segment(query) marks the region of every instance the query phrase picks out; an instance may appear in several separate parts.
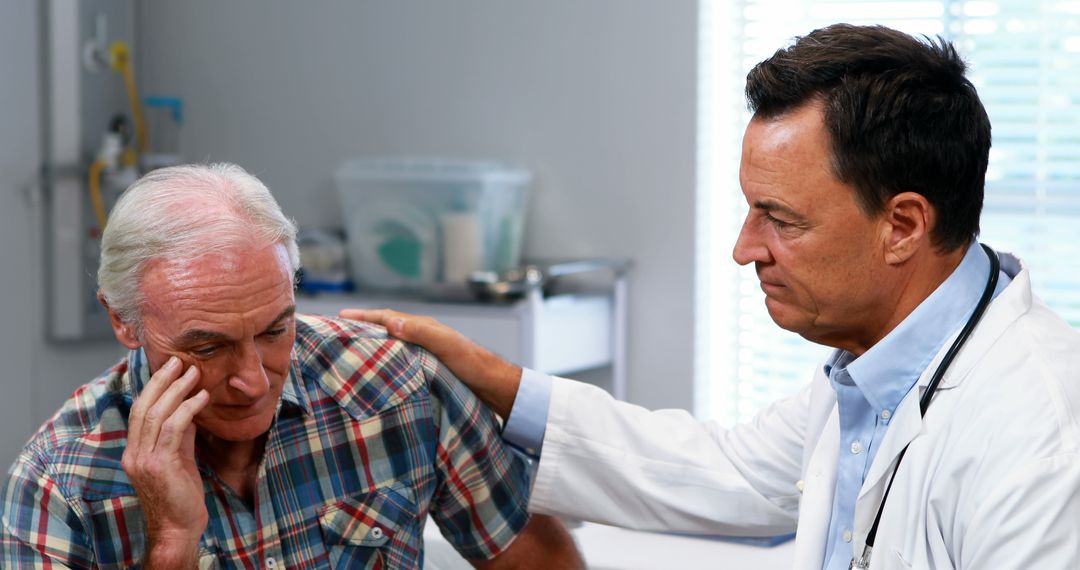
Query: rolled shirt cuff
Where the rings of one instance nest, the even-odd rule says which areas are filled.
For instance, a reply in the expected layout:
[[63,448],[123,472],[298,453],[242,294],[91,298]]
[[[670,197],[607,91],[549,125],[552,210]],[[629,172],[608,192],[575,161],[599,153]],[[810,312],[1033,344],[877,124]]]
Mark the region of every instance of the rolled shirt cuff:
[[552,377],[523,367],[521,380],[510,415],[505,423],[502,435],[504,441],[538,459],[541,453],[545,434],[552,388]]

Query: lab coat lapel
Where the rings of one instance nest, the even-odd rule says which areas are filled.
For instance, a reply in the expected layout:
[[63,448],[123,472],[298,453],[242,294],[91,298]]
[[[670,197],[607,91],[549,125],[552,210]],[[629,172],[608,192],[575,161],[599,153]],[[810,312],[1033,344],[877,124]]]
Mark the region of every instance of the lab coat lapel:
[[[878,497],[883,491],[883,487],[892,473],[895,462],[899,455],[922,430],[923,419],[919,408],[919,399],[929,378],[925,372],[917,386],[903,399],[893,415],[892,422],[885,434],[882,443],[873,460],[859,495],[859,500],[880,486]],[[856,520],[861,520],[857,515]]]
[[[892,422],[875,457],[859,494],[855,512],[856,548],[860,550],[879,507],[886,488],[896,467],[899,455],[923,430],[924,423],[920,408],[920,400],[929,382],[955,338],[949,338],[919,379],[915,388],[911,390],[895,411]],[[971,368],[982,359],[993,344],[1008,326],[1031,307],[1030,287],[1026,269],[1022,272],[1019,260],[1009,254],[998,253],[1004,269],[1014,281],[991,304],[979,325],[942,379],[938,393],[954,389],[966,378]]]
[[795,567],[819,570],[823,564],[837,476],[837,459],[839,451],[839,420],[834,398],[832,407],[806,468],[796,541]]
[[[956,388],[974,364],[978,362],[1006,327],[1031,305],[1030,292],[1026,273],[1020,273],[1020,262],[1009,254],[999,254],[1003,268],[1013,279],[1013,283],[991,304],[974,334],[964,346],[942,379],[937,391],[941,392]],[[874,459],[859,495],[860,502],[865,496],[880,497],[894,469],[895,460],[904,448],[922,431],[923,421],[919,401],[930,381],[959,332],[958,330],[947,340],[918,380],[916,387],[912,389],[897,408],[893,416],[892,422]],[[855,520],[861,521],[858,515],[858,506]],[[1027,296],[1023,296],[1023,291],[1028,291]],[[876,501],[873,509],[876,514]]]

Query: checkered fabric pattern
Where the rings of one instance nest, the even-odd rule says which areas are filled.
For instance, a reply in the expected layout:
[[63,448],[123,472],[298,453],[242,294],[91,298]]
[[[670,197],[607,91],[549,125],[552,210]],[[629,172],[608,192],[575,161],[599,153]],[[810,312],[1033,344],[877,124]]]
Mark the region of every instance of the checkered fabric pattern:
[[[423,559],[422,529],[429,511],[450,543],[466,558],[487,559],[503,551],[527,522],[528,483],[525,462],[504,448],[494,417],[427,352],[384,336],[382,330],[348,321],[298,315],[293,363],[258,473],[256,497],[252,508],[201,464],[209,523],[200,541],[200,568],[244,569],[385,568],[421,568]],[[138,567],[146,551],[145,521],[135,493],[121,466],[131,402],[150,377],[144,353],[138,349],[100,378],[80,388],[31,440],[12,468],[3,493],[0,568],[129,568]]]

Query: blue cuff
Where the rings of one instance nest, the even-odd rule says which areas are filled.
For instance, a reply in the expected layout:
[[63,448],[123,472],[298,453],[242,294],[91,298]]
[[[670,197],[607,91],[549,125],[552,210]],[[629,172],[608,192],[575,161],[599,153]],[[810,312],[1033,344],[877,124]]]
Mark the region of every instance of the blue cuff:
[[523,368],[521,379],[513,407],[504,427],[502,434],[503,440],[536,459],[540,456],[546,431],[547,420],[552,388],[552,380],[550,376],[528,369]]

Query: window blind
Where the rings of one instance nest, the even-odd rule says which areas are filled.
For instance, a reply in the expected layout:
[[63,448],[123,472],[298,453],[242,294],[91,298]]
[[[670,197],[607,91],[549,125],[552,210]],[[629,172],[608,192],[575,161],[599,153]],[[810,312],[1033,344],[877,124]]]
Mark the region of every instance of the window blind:
[[1035,293],[1075,326],[1080,327],[1080,79],[1080,1],[985,0],[951,1],[700,0],[697,259],[696,414],[728,424],[749,419],[772,400],[794,393],[808,381],[829,352],[777,327],[769,318],[753,267],[739,268],[730,256],[746,208],[738,184],[738,161],[742,133],[749,118],[742,92],[747,70],[798,35],[832,23],[881,24],[913,34],[940,35],[954,42],[971,69],[969,73],[992,120],[993,143],[988,171],[981,240],[996,249],[1017,254],[1030,266]]

